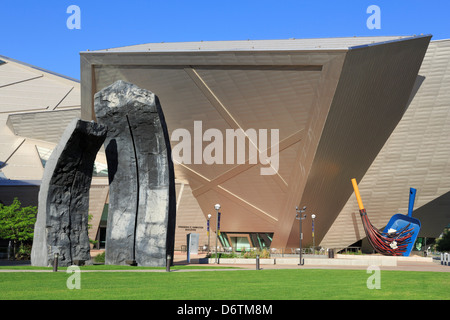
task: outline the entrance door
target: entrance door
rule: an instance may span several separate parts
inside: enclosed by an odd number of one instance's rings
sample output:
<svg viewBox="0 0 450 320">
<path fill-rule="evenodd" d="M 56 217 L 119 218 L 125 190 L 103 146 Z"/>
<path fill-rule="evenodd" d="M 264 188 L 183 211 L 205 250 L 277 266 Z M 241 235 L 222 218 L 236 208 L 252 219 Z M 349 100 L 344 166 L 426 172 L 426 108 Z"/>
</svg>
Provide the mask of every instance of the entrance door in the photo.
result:
<svg viewBox="0 0 450 320">
<path fill-rule="evenodd" d="M 228 234 L 231 244 L 231 245 L 235 251 L 243 251 L 241 250 L 249 251 L 252 246 L 251 247 L 251 242 L 249 236 L 245 234 L 238 234 L 240 235 L 234 234 Z"/>
</svg>

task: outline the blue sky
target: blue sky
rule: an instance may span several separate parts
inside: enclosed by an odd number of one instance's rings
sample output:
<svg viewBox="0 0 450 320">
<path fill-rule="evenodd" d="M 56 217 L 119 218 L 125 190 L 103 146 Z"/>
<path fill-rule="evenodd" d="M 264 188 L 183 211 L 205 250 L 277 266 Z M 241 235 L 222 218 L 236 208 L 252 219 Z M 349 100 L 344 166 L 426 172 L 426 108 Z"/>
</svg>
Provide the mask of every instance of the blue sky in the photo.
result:
<svg viewBox="0 0 450 320">
<path fill-rule="evenodd" d="M 152 42 L 167 42 L 223 40 L 272 39 L 361 36 L 432 34 L 433 40 L 450 38 L 450 0 L 371 0 L 326 0 L 322 1 L 282 0 L 275 1 L 259 0 L 198 1 L 166 0 L 162 1 L 148 0 L 109 1 L 103 0 L 43 0 L 39 1 L 31 0 L 20 1 L 0 0 L 0 54 L 56 72 L 79 79 L 79 52 Z M 72 15 L 66 11 L 70 5 L 77 5 L 80 9 L 80 21 L 81 29 L 67 29 L 66 21 Z M 370 5 L 377 5 L 380 9 L 380 29 L 369 29 L 366 24 L 367 19 L 372 15 L 365 12 Z"/>
</svg>

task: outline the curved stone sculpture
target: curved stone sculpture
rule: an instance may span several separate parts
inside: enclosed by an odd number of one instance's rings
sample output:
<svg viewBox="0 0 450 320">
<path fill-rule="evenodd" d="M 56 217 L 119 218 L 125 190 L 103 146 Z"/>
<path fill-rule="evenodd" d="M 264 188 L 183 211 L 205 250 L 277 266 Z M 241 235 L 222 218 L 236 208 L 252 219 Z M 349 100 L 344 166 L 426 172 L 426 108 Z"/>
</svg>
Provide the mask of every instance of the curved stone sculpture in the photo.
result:
<svg viewBox="0 0 450 320">
<path fill-rule="evenodd" d="M 75 260 L 90 260 L 90 247 L 88 233 L 89 190 L 91 184 L 93 168 L 96 155 L 106 136 L 106 127 L 96 123 L 74 119 L 65 130 L 59 143 L 54 150 L 46 164 L 40 188 L 37 220 L 35 225 L 31 261 L 33 266 L 50 266 L 53 262 L 55 253 L 59 253 L 58 266 L 68 266 L 73 264 Z"/>
<path fill-rule="evenodd" d="M 110 189 L 105 254 L 105 264 L 127 264 L 147 266 L 165 266 L 167 254 L 173 255 L 176 207 L 174 171 L 171 155 L 170 142 L 164 116 L 158 98 L 151 92 L 124 81 L 118 81 L 95 94 L 94 103 L 97 120 L 108 127 L 108 133 L 105 142 L 105 149 L 107 158 Z"/>
</svg>

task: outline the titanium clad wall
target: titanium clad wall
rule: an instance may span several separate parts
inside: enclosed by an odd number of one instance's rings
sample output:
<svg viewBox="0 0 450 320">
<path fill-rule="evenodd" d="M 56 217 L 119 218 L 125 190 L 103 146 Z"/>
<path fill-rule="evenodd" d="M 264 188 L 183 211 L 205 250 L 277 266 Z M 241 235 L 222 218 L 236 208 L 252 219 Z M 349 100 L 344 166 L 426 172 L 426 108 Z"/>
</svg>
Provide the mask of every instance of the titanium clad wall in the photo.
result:
<svg viewBox="0 0 450 320">
<path fill-rule="evenodd" d="M 437 237 L 450 221 L 450 205 L 447 200 L 450 187 L 450 168 L 449 164 L 450 146 L 450 40 L 431 41 L 423 62 L 419 74 L 423 81 L 400 122 L 363 178 L 358 182 L 362 199 L 372 222 L 378 228 L 383 228 L 395 213 L 407 214 L 408 205 L 409 187 L 415 187 L 417 191 L 413 216 L 421 221 L 422 228 L 419 236 Z M 346 247 L 365 237 L 364 231 L 361 223 L 355 198 L 352 194 L 322 241 L 322 245 L 328 247 Z"/>
<path fill-rule="evenodd" d="M 0 75 L 0 88 L 13 85 L 22 82 L 28 81 L 39 78 L 43 77 L 43 75 L 38 73 L 27 70 L 23 68 L 18 67 L 17 65 L 13 63 L 8 62 L 4 64 L 1 64 Z"/>
<path fill-rule="evenodd" d="M 202 247 L 208 244 L 207 225 L 205 218 L 199 205 L 192 193 L 192 191 L 189 185 L 181 183 L 176 183 L 177 203 L 177 216 L 175 236 L 175 250 L 179 250 L 183 245 L 186 246 L 186 235 L 190 233 L 199 233 L 199 246 Z M 210 245 L 213 245 L 216 235 L 214 232 L 210 232 Z M 209 214 L 215 215 L 212 209 Z"/>
<path fill-rule="evenodd" d="M 439 237 L 442 232 L 444 228 L 450 224 L 450 192 L 447 192 L 417 209 L 414 212 L 414 218 L 418 219 L 422 224 L 418 237 L 422 237 L 435 238 Z"/>
<path fill-rule="evenodd" d="M 62 134 L 72 119 L 80 117 L 80 108 L 75 108 L 73 109 L 64 109 L 55 111 L 39 112 L 33 112 L 9 114 L 7 122 L 8 127 L 13 131 L 15 135 L 21 136 L 33 139 L 42 140 L 53 143 L 58 143 Z"/>
<path fill-rule="evenodd" d="M 94 119 L 92 112 L 92 97 L 95 92 L 120 78 L 152 91 L 160 98 L 170 133 L 179 128 L 185 128 L 193 135 L 193 121 L 202 120 L 203 129 L 216 128 L 220 130 L 243 128 L 280 128 L 280 167 L 277 175 L 262 177 L 259 173 L 260 166 L 239 165 L 177 164 L 175 168 L 177 179 L 190 185 L 204 216 L 211 212 L 215 203 L 222 204 L 222 232 L 274 232 L 273 248 L 298 247 L 298 223 L 295 219 L 295 205 L 308 205 L 308 215 L 316 213 L 316 245 L 321 240 L 352 193 L 350 179 L 362 177 L 403 115 L 430 37 L 418 37 L 346 50 L 285 51 L 213 52 L 129 52 L 125 50 L 82 53 L 82 118 Z M 304 222 L 305 245 L 311 242 L 310 219 Z M 210 224 L 215 226 L 214 214 Z"/>
<path fill-rule="evenodd" d="M 313 212 L 317 216 L 316 221 L 315 240 L 318 245 L 353 192 L 350 178 L 356 178 L 359 182 L 402 117 L 404 112 L 429 42 L 430 36 L 416 39 L 370 46 L 349 50 L 344 64 L 336 93 L 333 100 L 302 198 L 299 204 L 308 206 L 309 217 Z M 286 247 L 294 247 L 298 242 L 298 224 L 294 223 Z M 304 223 L 304 243 L 312 245 L 311 219 Z M 278 236 L 276 232 L 274 238 Z"/>
<path fill-rule="evenodd" d="M 175 164 L 176 178 L 181 181 L 188 182 L 205 217 L 216 203 L 221 203 L 223 214 L 221 225 L 223 231 L 272 232 L 278 222 L 290 186 L 298 183 L 291 173 L 298 157 L 305 155 L 309 158 L 313 153 L 306 154 L 301 146 L 307 143 L 315 149 L 315 142 L 311 143 L 311 130 L 319 133 L 325 120 L 338 79 L 344 56 L 343 52 L 297 53 L 264 53 L 230 53 L 189 55 L 181 53 L 178 63 L 201 62 L 201 65 L 166 65 L 174 62 L 172 54 L 143 56 L 137 55 L 93 55 L 86 59 L 95 63 L 91 73 L 87 72 L 82 76 L 94 80 L 92 92 L 98 88 L 102 88 L 119 79 L 125 80 L 152 91 L 159 96 L 170 133 L 179 128 L 187 129 L 194 138 L 194 121 L 202 121 L 202 131 L 213 127 L 224 133 L 228 129 L 280 129 L 280 171 L 274 176 L 261 176 L 260 165 L 242 164 L 222 164 L 218 165 L 196 164 Z M 164 65 L 141 65 L 146 60 L 151 63 Z M 210 223 L 215 227 L 215 215 Z M 81 110 L 86 111 L 86 104 Z"/>
<path fill-rule="evenodd" d="M 35 78 L 29 81 L 21 82 L 8 86 L 0 87 L 0 112 L 5 113 L 12 113 L 14 112 L 53 109 L 68 95 L 73 88 L 65 83 L 59 83 L 47 77 L 41 76 L 42 77 Z"/>
<path fill-rule="evenodd" d="M 245 67 L 252 66 L 320 66 L 328 63 L 335 58 L 344 55 L 347 50 L 322 50 L 320 51 L 287 51 L 283 52 L 275 51 L 271 51 L 267 52 L 263 51 L 235 52 L 231 51 L 221 52 L 165 52 L 161 53 L 145 52 L 125 52 L 121 53 L 109 52 L 84 52 L 80 54 L 81 68 L 81 89 L 82 119 L 87 120 L 95 119 L 95 115 L 93 111 L 93 96 L 100 88 L 96 82 L 104 80 L 96 78 L 96 69 L 101 67 L 116 68 L 123 68 L 127 67 L 138 68 L 149 68 L 153 67 L 167 70 L 172 68 L 179 69 L 190 68 L 193 66 L 241 66 Z"/>
</svg>

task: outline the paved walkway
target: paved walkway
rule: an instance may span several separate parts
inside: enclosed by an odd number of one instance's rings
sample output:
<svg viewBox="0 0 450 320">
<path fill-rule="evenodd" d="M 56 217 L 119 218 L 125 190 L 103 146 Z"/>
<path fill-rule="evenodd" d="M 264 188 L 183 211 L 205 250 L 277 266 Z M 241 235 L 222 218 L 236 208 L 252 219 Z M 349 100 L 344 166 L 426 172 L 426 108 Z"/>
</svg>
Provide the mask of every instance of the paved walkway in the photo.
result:
<svg viewBox="0 0 450 320">
<path fill-rule="evenodd" d="M 427 263 L 421 262 L 398 262 L 398 266 L 379 266 L 380 270 L 410 271 L 418 271 L 441 272 L 450 272 L 450 266 L 440 265 L 440 263 L 434 262 Z M 295 264 L 280 264 L 276 265 L 270 264 L 260 265 L 260 270 L 287 269 L 331 269 L 354 270 L 366 270 L 369 266 L 359 266 L 343 265 L 339 266 L 335 265 L 306 265 L 300 266 L 294 263 Z M 256 265 L 248 264 L 228 264 L 222 263 L 218 265 L 214 264 L 207 264 L 210 266 L 237 267 L 236 268 L 248 270 L 256 270 Z M 197 266 L 202 267 L 207 266 L 206 264 L 190 264 L 190 266 Z M 220 269 L 223 270 L 237 270 L 235 269 Z M 208 269 L 214 271 L 218 269 Z M 184 265 L 186 263 L 178 263 Z M 206 269 L 198 269 L 202 271 Z M 194 271 L 193 269 L 188 271 Z"/>
<path fill-rule="evenodd" d="M 413 271 L 448 272 L 450 272 L 450 266 L 442 265 L 436 259 L 431 262 L 411 261 L 405 260 L 407 261 L 398 261 L 396 266 L 379 266 L 381 270 Z M 260 264 L 260 270 L 283 269 L 345 269 L 349 270 L 353 269 L 360 270 L 366 270 L 368 266 L 346 265 L 312 265 L 314 264 L 299 266 L 298 263 L 298 258 L 292 258 L 292 264 Z M 221 259 L 219 264 L 189 264 L 192 266 L 212 266 L 235 267 L 248 270 L 256 270 L 256 264 L 226 264 L 226 259 Z M 187 264 L 186 258 L 186 254 L 176 254 L 175 257 L 174 264 L 185 265 Z M 204 255 L 192 256 L 192 260 L 205 257 Z M 232 268 L 227 270 L 233 270 Z"/>
<path fill-rule="evenodd" d="M 226 264 L 226 260 L 222 259 L 220 264 L 198 264 L 192 263 L 188 264 L 186 260 L 186 256 L 181 254 L 176 254 L 174 262 L 175 265 L 188 265 L 192 267 L 198 266 L 198 269 L 193 268 L 180 270 L 171 269 L 171 272 L 183 272 L 206 271 L 217 271 L 256 270 L 256 264 Z M 406 261 L 398 261 L 397 266 L 379 266 L 380 270 L 413 271 L 447 272 L 450 272 L 450 266 L 442 265 L 436 260 L 432 262 Z M 349 270 L 353 269 L 358 270 L 366 270 L 368 266 L 338 265 L 308 265 L 298 266 L 297 259 L 291 259 L 293 260 L 292 264 L 260 264 L 260 270 L 287 269 L 338 269 Z M 134 270 L 83 270 L 83 272 L 165 272 L 165 269 L 138 269 Z M 0 266 L 13 266 L 30 265 L 30 261 L 16 261 L 0 260 Z M 1 268 L 0 272 L 52 272 L 52 270 L 16 269 L 11 269 Z M 222 269 L 204 269 L 205 266 L 225 267 Z M 195 256 L 191 258 L 193 261 L 204 256 Z"/>
<path fill-rule="evenodd" d="M 419 271 L 442 272 L 450 272 L 450 266 L 444 266 L 437 263 L 423 263 L 419 262 L 413 263 L 408 263 L 401 262 L 396 266 L 379 266 L 380 270 L 412 271 Z M 260 270 L 287 269 L 331 269 L 354 270 L 365 270 L 369 267 L 365 266 L 353 266 L 311 265 L 305 265 L 301 266 L 295 265 L 261 265 Z M 252 270 L 256 270 L 256 265 L 252 265 L 246 264 L 245 265 L 233 264 L 225 265 L 227 264 L 221 264 L 218 266 L 229 267 L 237 267 L 241 269 Z M 205 264 L 200 264 L 197 266 L 205 266 Z M 213 263 L 208 266 L 215 266 Z M 214 268 L 209 270 L 215 270 Z"/>
</svg>

